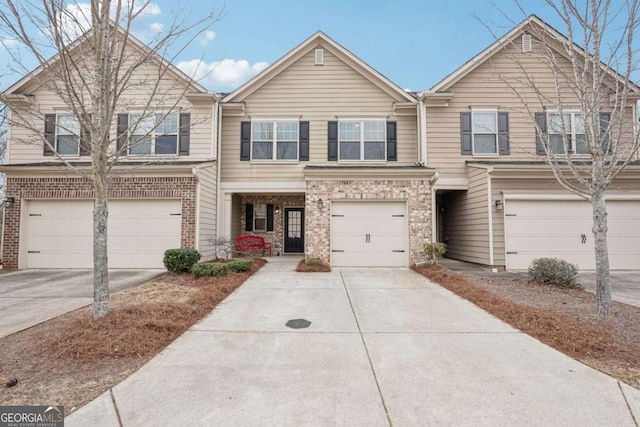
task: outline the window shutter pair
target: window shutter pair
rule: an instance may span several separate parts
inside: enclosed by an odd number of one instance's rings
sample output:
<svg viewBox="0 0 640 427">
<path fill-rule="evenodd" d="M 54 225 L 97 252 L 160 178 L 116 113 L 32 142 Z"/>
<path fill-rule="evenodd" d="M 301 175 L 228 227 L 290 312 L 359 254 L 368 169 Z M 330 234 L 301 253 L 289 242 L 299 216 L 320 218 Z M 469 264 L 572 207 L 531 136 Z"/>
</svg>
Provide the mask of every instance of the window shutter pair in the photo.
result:
<svg viewBox="0 0 640 427">
<path fill-rule="evenodd" d="M 43 156 L 54 156 L 56 124 L 56 114 L 45 114 L 45 125 L 44 130 L 46 142 L 43 145 Z M 79 151 L 80 156 L 87 156 L 91 155 L 91 149 L 90 130 L 83 126 L 82 125 L 79 137 L 79 142 L 80 146 Z M 91 121 L 91 115 L 89 115 L 87 120 Z"/>
<path fill-rule="evenodd" d="M 386 122 L 387 146 L 387 161 L 397 161 L 397 123 L 393 121 Z M 338 161 L 338 121 L 328 121 L 328 161 Z"/>
<path fill-rule="evenodd" d="M 241 121 L 241 138 L 240 161 L 249 161 L 251 157 L 251 121 Z M 298 159 L 301 161 L 309 161 L 309 121 L 299 121 L 299 155 Z"/>
<path fill-rule="evenodd" d="M 547 117 L 546 113 L 535 113 L 536 131 L 536 155 L 546 155 L 546 152 L 543 139 L 547 132 Z M 608 154 L 612 154 L 612 147 L 610 144 L 610 139 L 608 130 L 611 116 L 611 114 L 607 112 L 608 113 L 600 113 L 600 123 L 602 138 L 603 151 Z"/>
<path fill-rule="evenodd" d="M 473 155 L 473 137 L 472 112 L 460 112 L 461 134 L 461 155 Z M 500 155 L 510 155 L 509 136 L 509 116 L 508 112 L 497 112 L 498 124 L 498 151 Z"/>
<path fill-rule="evenodd" d="M 180 113 L 178 119 L 179 119 L 178 138 L 178 155 L 189 155 L 190 145 L 190 113 Z M 126 147 L 128 139 L 129 119 L 129 114 L 117 114 L 117 149 L 120 154 L 125 146 Z"/>
<path fill-rule="evenodd" d="M 253 225 L 254 213 L 253 204 L 245 204 L 245 231 L 253 231 Z M 267 210 L 267 231 L 274 231 L 274 204 L 266 204 Z"/>
</svg>

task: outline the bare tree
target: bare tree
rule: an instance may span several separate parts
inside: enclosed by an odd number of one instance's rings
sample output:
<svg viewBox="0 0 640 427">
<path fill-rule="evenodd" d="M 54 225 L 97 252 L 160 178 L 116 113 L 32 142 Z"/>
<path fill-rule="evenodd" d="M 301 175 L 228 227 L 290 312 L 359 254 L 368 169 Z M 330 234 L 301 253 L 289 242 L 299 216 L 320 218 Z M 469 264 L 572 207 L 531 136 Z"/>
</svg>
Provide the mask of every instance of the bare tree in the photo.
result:
<svg viewBox="0 0 640 427">
<path fill-rule="evenodd" d="M 120 158 L 162 121 L 162 117 L 148 125 L 150 117 L 154 118 L 160 105 L 164 117 L 176 111 L 177 105 L 189 90 L 191 83 L 186 83 L 177 93 L 175 85 L 167 88 L 166 79 L 173 71 L 171 63 L 184 48 L 217 20 L 217 15 L 212 11 L 188 23 L 184 22 L 183 14 L 176 14 L 170 26 L 159 33 L 144 46 L 131 36 L 133 23 L 153 4 L 148 0 L 91 0 L 89 9 L 85 4 L 59 0 L 26 1 L 22 0 L 7 0 L 0 8 L 0 18 L 5 34 L 15 39 L 38 63 L 39 69 L 30 76 L 62 100 L 74 118 L 68 122 L 52 124 L 76 137 L 82 150 L 90 151 L 90 167 L 76 165 L 57 153 L 54 143 L 41 128 L 43 113 L 32 107 L 24 97 L 5 97 L 3 101 L 12 109 L 11 126 L 26 128 L 62 163 L 69 169 L 91 181 L 95 193 L 93 215 L 94 317 L 99 318 L 107 314 L 109 309 L 109 289 L 107 256 L 108 180 Z M 136 133 L 141 138 L 128 140 L 114 136 L 112 131 L 117 110 L 133 106 L 138 113 L 138 119 L 129 121 L 127 134 Z M 132 90 L 145 93 L 144 99 L 128 100 L 126 94 Z"/>
<path fill-rule="evenodd" d="M 561 20 L 566 34 L 562 34 L 547 25 L 530 25 L 525 29 L 539 48 L 527 62 L 513 40 L 505 41 L 505 50 L 520 72 L 516 76 L 497 73 L 519 99 L 527 115 L 537 128 L 538 154 L 543 154 L 557 182 L 569 191 L 590 202 L 592 207 L 597 285 L 597 308 L 599 317 L 607 317 L 612 304 L 610 278 L 610 268 L 607 241 L 607 217 L 605 194 L 618 175 L 637 157 L 640 141 L 636 127 L 635 108 L 640 92 L 632 77 L 638 70 L 638 52 L 635 46 L 635 33 L 640 22 L 638 0 L 615 2 L 608 0 L 546 0 L 549 7 Z M 533 62 L 546 66 L 553 78 L 552 85 L 530 69 Z"/>
</svg>

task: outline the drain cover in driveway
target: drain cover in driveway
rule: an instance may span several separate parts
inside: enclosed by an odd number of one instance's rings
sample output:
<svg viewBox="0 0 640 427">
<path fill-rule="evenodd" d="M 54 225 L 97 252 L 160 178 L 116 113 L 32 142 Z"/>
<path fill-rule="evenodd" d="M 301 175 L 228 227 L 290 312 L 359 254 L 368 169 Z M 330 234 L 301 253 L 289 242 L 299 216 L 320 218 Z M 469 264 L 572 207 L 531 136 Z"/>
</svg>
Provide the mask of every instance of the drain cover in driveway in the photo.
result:
<svg viewBox="0 0 640 427">
<path fill-rule="evenodd" d="M 287 327 L 294 329 L 299 329 L 308 328 L 311 324 L 311 322 L 305 319 L 291 319 L 293 320 L 289 320 L 286 324 Z"/>
</svg>

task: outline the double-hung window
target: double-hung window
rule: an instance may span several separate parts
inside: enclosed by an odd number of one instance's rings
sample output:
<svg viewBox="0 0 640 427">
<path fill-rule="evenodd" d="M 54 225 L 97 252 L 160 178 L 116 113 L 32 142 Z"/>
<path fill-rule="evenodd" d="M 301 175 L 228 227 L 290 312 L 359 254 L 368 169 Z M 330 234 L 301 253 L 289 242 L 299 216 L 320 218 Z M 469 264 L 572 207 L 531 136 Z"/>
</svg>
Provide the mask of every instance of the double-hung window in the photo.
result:
<svg viewBox="0 0 640 427">
<path fill-rule="evenodd" d="M 298 160 L 299 125 L 299 121 L 281 121 L 263 120 L 261 121 L 252 121 L 251 126 L 251 160 Z"/>
<path fill-rule="evenodd" d="M 130 130 L 131 128 L 129 155 L 178 155 L 178 113 L 166 114 L 156 114 L 144 115 L 140 113 L 133 113 L 129 115 Z"/>
<path fill-rule="evenodd" d="M 254 231 L 267 231 L 267 204 L 255 204 L 254 206 L 253 223 L 254 221 L 253 228 Z"/>
<path fill-rule="evenodd" d="M 498 142 L 498 122 L 497 111 L 490 111 L 474 110 L 472 113 L 472 136 L 473 140 L 472 144 L 473 150 L 473 155 L 477 155 L 481 156 L 486 155 L 498 155 L 499 151 Z"/>
<path fill-rule="evenodd" d="M 80 148 L 80 126 L 76 117 L 71 114 L 56 114 L 55 141 L 55 150 L 59 155 L 68 156 L 78 156 Z"/>
<path fill-rule="evenodd" d="M 549 143 L 549 147 L 553 154 L 569 154 L 588 155 L 583 117 L 579 112 L 564 111 L 562 112 L 547 112 L 547 123 Z"/>
<path fill-rule="evenodd" d="M 386 159 L 386 122 L 382 120 L 368 120 L 366 121 L 339 121 L 338 126 L 339 160 L 353 161 L 358 160 L 369 160 L 373 161 Z"/>
</svg>

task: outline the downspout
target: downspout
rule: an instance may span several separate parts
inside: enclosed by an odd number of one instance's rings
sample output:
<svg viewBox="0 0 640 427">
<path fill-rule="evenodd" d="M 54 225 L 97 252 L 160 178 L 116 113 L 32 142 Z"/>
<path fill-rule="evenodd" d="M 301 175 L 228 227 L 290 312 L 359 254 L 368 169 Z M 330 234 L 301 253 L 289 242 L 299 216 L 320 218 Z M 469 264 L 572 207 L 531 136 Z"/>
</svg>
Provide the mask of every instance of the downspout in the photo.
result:
<svg viewBox="0 0 640 427">
<path fill-rule="evenodd" d="M 424 105 L 423 98 L 424 92 L 421 92 L 419 98 L 419 133 L 420 155 L 420 161 L 423 166 L 427 166 L 427 134 L 426 113 L 426 109 Z"/>
<path fill-rule="evenodd" d="M 216 205 L 216 239 L 221 233 L 221 217 L 225 222 L 231 220 L 227 218 L 224 218 L 224 214 L 220 215 L 225 209 L 226 198 L 224 196 L 221 192 L 221 165 L 220 165 L 221 149 L 222 114 L 222 109 L 219 102 L 216 102 L 215 111 L 216 130 L 215 135 L 215 153 L 214 157 L 216 168 L 216 192 L 217 196 Z M 224 231 L 221 235 L 225 235 Z"/>
<path fill-rule="evenodd" d="M 200 216 L 201 194 L 201 188 L 199 172 L 199 167 L 193 167 L 192 170 L 192 174 L 196 181 L 196 194 L 195 213 L 194 248 L 200 251 Z"/>
<path fill-rule="evenodd" d="M 491 174 L 495 168 L 492 166 L 487 169 L 487 175 L 488 207 L 488 211 L 489 227 L 488 231 L 489 235 L 489 263 L 492 269 L 493 268 L 494 262 L 494 247 L 493 224 L 493 212 L 492 193 L 492 189 Z"/>
<path fill-rule="evenodd" d="M 431 243 L 435 243 L 437 240 L 436 235 L 437 237 L 437 230 L 438 218 L 439 214 L 437 211 L 436 195 L 436 191 L 433 187 L 437 181 L 439 177 L 439 172 L 436 171 L 430 181 L 429 180 L 430 185 L 430 189 L 432 197 L 431 198 L 431 208 L 432 216 L 431 214 L 432 222 L 432 234 Z"/>
</svg>

